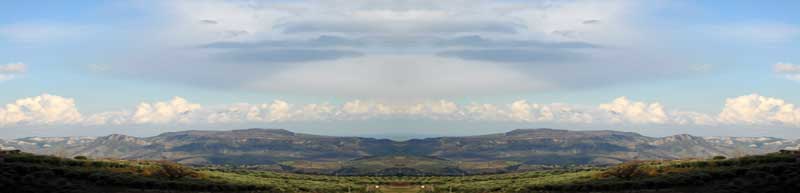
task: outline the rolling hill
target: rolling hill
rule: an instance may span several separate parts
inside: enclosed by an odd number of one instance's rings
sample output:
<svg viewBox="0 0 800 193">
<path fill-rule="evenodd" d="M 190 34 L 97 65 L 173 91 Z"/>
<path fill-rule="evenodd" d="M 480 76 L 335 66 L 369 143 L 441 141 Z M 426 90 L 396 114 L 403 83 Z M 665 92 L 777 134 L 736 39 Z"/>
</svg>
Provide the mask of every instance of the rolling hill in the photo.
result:
<svg viewBox="0 0 800 193">
<path fill-rule="evenodd" d="M 504 133 L 477 136 L 428 138 L 403 141 L 361 137 L 347 137 L 325 136 L 297 133 L 281 129 L 246 129 L 226 131 L 190 131 L 170 132 L 151 137 L 141 138 L 116 134 L 99 137 L 33 137 L 10 140 L 0 140 L 0 147 L 7 149 L 18 149 L 28 152 L 66 157 L 72 157 L 80 155 L 97 158 L 106 158 L 158 160 L 169 160 L 184 164 L 199 165 L 263 166 L 268 169 L 306 173 L 353 175 L 373 174 L 396 175 L 412 175 L 437 174 L 450 175 L 484 173 L 496 173 L 527 169 L 540 165 L 611 165 L 630 160 L 666 160 L 690 158 L 705 158 L 719 155 L 729 157 L 772 152 L 787 148 L 796 148 L 800 141 L 766 137 L 702 137 L 683 134 L 658 138 L 644 136 L 636 133 L 604 130 L 600 131 L 578 131 L 547 129 L 519 129 Z"/>
</svg>

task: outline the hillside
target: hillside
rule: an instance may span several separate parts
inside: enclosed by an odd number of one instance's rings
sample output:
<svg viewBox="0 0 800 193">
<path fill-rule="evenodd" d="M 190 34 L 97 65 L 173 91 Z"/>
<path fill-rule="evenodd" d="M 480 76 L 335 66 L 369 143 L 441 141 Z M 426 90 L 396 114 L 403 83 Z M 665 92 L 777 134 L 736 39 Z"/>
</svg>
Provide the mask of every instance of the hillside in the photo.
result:
<svg viewBox="0 0 800 193">
<path fill-rule="evenodd" d="M 72 159 L 2 151 L 0 155 L 0 192 L 35 192 L 39 193 L 62 192 L 66 193 L 97 192 L 121 193 L 126 192 L 152 193 L 161 192 L 283 192 L 303 193 L 320 192 L 388 192 L 411 193 L 426 192 L 495 193 L 560 192 L 570 193 L 589 192 L 653 192 L 676 193 L 704 192 L 715 193 L 744 192 L 789 192 L 800 187 L 800 152 L 790 151 L 729 159 L 725 158 L 662 161 L 658 160 L 635 161 L 604 168 L 570 168 L 488 175 L 450 176 L 345 176 L 313 175 L 244 170 L 192 168 L 169 162 L 159 161 L 95 160 L 80 157 Z"/>
<path fill-rule="evenodd" d="M 268 170 L 310 173 L 352 175 L 379 173 L 402 173 L 451 175 L 508 172 L 544 165 L 610 165 L 632 160 L 661 159 L 706 158 L 717 155 L 731 157 L 752 154 L 761 154 L 798 146 L 798 141 L 770 138 L 702 137 L 683 134 L 658 138 L 644 136 L 636 133 L 612 131 L 577 131 L 546 129 L 519 129 L 504 133 L 476 136 L 415 139 L 404 141 L 359 137 L 335 137 L 296 133 L 281 129 L 248 129 L 227 131 L 191 131 L 171 132 L 152 137 L 140 138 L 116 134 L 102 137 L 32 137 L 0 142 L 0 146 L 34 153 L 70 157 L 81 155 L 96 158 L 105 158 L 159 160 L 168 160 L 190 165 L 222 165 L 255 166 Z M 387 171 L 360 170 L 358 164 L 376 163 L 376 159 L 385 162 L 383 166 L 398 166 L 394 167 L 377 167 Z M 410 164 L 395 165 L 403 160 L 396 159 L 424 160 L 428 163 L 436 163 L 434 167 Z"/>
</svg>

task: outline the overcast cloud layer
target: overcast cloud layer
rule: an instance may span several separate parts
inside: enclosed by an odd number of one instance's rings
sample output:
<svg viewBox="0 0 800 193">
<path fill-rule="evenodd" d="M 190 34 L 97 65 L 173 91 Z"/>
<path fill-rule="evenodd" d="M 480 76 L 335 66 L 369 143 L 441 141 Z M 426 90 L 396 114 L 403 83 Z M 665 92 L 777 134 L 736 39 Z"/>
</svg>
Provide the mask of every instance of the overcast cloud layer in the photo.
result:
<svg viewBox="0 0 800 193">
<path fill-rule="evenodd" d="M 671 51 L 652 47 L 661 41 L 645 37 L 646 26 L 639 25 L 633 20 L 647 7 L 631 1 L 548 1 L 538 2 L 445 0 L 441 1 L 299 1 L 277 2 L 227 1 L 162 1 L 140 6 L 165 21 L 145 30 L 148 38 L 132 36 L 127 38 L 139 40 L 136 47 L 148 47 L 147 51 L 137 50 L 110 59 L 104 67 L 107 73 L 125 74 L 132 77 L 177 82 L 209 87 L 323 96 L 371 97 L 396 100 L 415 98 L 508 94 L 601 86 L 636 81 L 694 74 L 698 71 L 695 63 L 670 57 Z"/>
</svg>

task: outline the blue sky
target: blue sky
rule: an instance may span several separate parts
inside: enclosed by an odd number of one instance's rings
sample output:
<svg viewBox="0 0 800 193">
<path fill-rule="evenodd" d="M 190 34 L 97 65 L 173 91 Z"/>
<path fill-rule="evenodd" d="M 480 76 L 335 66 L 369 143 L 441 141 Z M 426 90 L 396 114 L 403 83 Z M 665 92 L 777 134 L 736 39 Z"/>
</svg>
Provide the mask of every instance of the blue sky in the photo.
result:
<svg viewBox="0 0 800 193">
<path fill-rule="evenodd" d="M 4 2 L 0 9 L 0 105 L 1 137 L 126 134 L 146 136 L 162 132 L 187 129 L 234 129 L 250 127 L 281 127 L 306 132 L 336 135 L 463 135 L 504 131 L 516 128 L 607 129 L 634 131 L 649 135 L 681 134 L 796 137 L 800 126 L 800 76 L 800 24 L 796 1 L 774 1 L 768 4 L 752 1 L 619 1 L 406 1 L 154 1 Z"/>
</svg>

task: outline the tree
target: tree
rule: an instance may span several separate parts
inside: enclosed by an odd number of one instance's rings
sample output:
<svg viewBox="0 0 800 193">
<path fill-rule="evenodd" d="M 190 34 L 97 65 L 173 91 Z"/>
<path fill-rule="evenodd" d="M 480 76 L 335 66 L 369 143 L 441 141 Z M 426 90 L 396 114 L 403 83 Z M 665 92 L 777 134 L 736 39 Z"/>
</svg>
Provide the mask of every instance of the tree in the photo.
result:
<svg viewBox="0 0 800 193">
<path fill-rule="evenodd" d="M 79 160 L 88 160 L 88 157 L 87 156 L 79 155 L 80 156 L 75 156 L 74 159 Z"/>
</svg>

